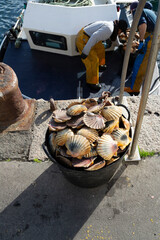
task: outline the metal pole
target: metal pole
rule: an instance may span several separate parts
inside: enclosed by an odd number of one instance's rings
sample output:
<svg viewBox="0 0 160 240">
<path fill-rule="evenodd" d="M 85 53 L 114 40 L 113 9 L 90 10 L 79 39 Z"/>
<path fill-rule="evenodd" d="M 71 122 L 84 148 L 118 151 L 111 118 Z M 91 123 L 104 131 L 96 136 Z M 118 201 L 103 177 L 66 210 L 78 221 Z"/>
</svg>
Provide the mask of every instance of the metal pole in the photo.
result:
<svg viewBox="0 0 160 240">
<path fill-rule="evenodd" d="M 136 147 L 138 140 L 139 135 L 142 123 L 143 117 L 145 110 L 146 105 L 150 87 L 154 70 L 158 52 L 159 48 L 160 38 L 160 3 L 158 9 L 158 14 L 154 32 L 151 49 L 148 61 L 147 69 L 146 71 L 144 84 L 141 98 L 138 112 L 136 124 L 135 131 L 133 139 L 133 144 L 132 144 L 130 153 L 129 158 L 131 158 L 132 159 L 135 153 Z"/>
<path fill-rule="evenodd" d="M 140 0 L 134 16 L 132 25 L 131 27 L 129 36 L 127 46 L 125 53 L 123 64 L 122 72 L 121 77 L 120 94 L 119 99 L 119 103 L 122 103 L 124 90 L 125 82 L 127 71 L 128 65 L 130 54 L 130 52 L 133 40 L 137 27 L 140 17 L 142 13 L 142 11 L 146 2 L 146 0 Z"/>
</svg>

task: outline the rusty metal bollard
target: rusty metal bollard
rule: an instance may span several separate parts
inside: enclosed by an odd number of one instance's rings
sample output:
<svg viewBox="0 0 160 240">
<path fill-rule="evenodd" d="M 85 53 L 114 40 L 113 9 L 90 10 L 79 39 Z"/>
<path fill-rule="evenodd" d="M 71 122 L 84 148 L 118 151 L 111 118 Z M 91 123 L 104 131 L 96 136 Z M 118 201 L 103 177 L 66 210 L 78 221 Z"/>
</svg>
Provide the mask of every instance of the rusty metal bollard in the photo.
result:
<svg viewBox="0 0 160 240">
<path fill-rule="evenodd" d="M 7 65 L 6 64 L 1 62 L 0 65 L 0 130 L 6 129 L 9 126 L 14 123 L 19 122 L 23 117 L 23 120 L 30 115 L 29 111 L 33 112 L 33 109 L 30 104 L 29 101 L 24 100 L 22 96 L 21 92 L 18 86 L 18 80 L 16 75 L 12 68 Z M 19 123 L 22 128 L 22 123 L 23 122 Z M 25 119 L 24 123 L 28 121 Z M 19 126 L 16 126 L 17 130 L 18 129 L 17 127 Z"/>
</svg>

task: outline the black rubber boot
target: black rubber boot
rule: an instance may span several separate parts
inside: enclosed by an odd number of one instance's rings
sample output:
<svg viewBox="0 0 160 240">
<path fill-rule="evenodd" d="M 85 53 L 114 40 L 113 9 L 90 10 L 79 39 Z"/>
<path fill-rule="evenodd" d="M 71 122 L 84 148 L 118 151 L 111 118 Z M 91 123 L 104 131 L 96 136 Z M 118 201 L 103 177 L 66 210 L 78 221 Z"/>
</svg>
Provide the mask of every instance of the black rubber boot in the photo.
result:
<svg viewBox="0 0 160 240">
<path fill-rule="evenodd" d="M 107 66 L 105 65 L 100 65 L 99 67 L 99 71 L 102 72 L 106 70 Z"/>
<path fill-rule="evenodd" d="M 101 89 L 101 86 L 98 82 L 98 84 L 88 84 L 88 86 L 92 89 L 97 91 Z"/>
</svg>

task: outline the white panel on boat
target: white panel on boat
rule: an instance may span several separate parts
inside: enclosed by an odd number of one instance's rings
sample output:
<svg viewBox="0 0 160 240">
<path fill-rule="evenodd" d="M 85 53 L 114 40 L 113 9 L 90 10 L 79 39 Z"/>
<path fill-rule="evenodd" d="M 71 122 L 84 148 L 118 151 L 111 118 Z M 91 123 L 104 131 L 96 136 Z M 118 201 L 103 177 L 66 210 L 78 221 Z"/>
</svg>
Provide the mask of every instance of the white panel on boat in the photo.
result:
<svg viewBox="0 0 160 240">
<path fill-rule="evenodd" d="M 78 54 L 76 50 L 75 41 L 76 36 L 79 30 L 86 25 L 92 22 L 99 20 L 105 20 L 110 21 L 118 19 L 118 15 L 116 5 L 115 3 L 111 4 L 96 5 L 92 6 L 75 7 L 57 6 L 49 4 L 44 4 L 33 2 L 28 2 L 27 8 L 25 12 L 24 19 L 23 27 L 27 37 L 30 47 L 34 49 L 62 54 L 73 56 Z M 56 49 L 51 47 L 49 48 L 35 45 L 32 40 L 29 31 L 34 31 L 42 33 L 52 34 L 66 37 L 67 43 L 67 50 Z"/>
</svg>

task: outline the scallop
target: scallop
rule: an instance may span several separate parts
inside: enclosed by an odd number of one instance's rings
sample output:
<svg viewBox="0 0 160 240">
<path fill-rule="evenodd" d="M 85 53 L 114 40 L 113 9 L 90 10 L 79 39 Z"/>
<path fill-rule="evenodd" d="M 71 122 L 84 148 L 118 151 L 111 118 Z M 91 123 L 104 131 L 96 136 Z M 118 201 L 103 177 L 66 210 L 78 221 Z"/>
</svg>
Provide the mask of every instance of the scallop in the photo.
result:
<svg viewBox="0 0 160 240">
<path fill-rule="evenodd" d="M 110 160 L 115 154 L 117 154 L 118 147 L 117 142 L 113 140 L 111 136 L 108 134 L 103 134 L 101 138 L 99 138 L 98 142 L 97 151 L 100 156 L 104 159 L 106 160 Z"/>
<path fill-rule="evenodd" d="M 51 153 L 54 155 L 56 150 L 56 146 L 57 148 L 56 143 L 56 139 L 55 141 L 56 137 L 56 133 L 54 132 L 52 132 L 49 136 L 48 141 Z"/>
<path fill-rule="evenodd" d="M 85 127 L 81 128 L 81 129 L 77 131 L 77 135 L 81 135 L 85 137 L 91 142 L 93 142 L 99 138 L 99 136 L 97 130 L 88 128 L 89 127 Z"/>
<path fill-rule="evenodd" d="M 117 119 L 115 120 L 111 120 L 106 122 L 105 125 L 105 129 L 104 127 L 103 132 L 108 133 L 112 133 L 115 128 L 119 127 L 119 120 Z"/>
<path fill-rule="evenodd" d="M 79 115 L 83 112 L 87 111 L 87 107 L 81 104 L 78 104 L 74 105 L 68 108 L 67 110 L 67 114 L 71 116 L 75 116 Z"/>
<path fill-rule="evenodd" d="M 66 123 L 58 123 L 53 120 L 55 119 L 51 119 L 48 125 L 49 129 L 49 130 L 54 131 L 59 131 L 66 128 L 67 124 L 66 126 Z"/>
<path fill-rule="evenodd" d="M 86 168 L 92 165 L 93 165 L 94 161 L 96 158 L 95 156 L 94 158 L 82 159 L 81 160 L 73 158 L 72 161 L 72 165 L 75 167 L 81 167 Z"/>
<path fill-rule="evenodd" d="M 121 116 L 119 122 L 119 127 L 124 129 L 129 132 L 131 125 L 130 127 L 130 123 L 125 117 Z"/>
<path fill-rule="evenodd" d="M 123 150 L 131 141 L 131 139 L 126 132 L 126 130 L 122 129 L 117 129 L 113 131 L 112 136 L 115 141 L 117 141 L 119 147 Z"/>
<path fill-rule="evenodd" d="M 84 102 L 84 100 L 77 100 L 75 103 L 75 100 L 71 100 L 71 101 L 66 108 L 67 109 L 68 109 L 72 106 L 80 104 L 83 104 Z"/>
<path fill-rule="evenodd" d="M 102 160 L 104 161 L 97 162 L 99 163 L 94 164 L 90 167 L 84 170 L 90 171 L 94 171 L 98 170 L 102 168 L 106 165 L 106 161 Z"/>
<path fill-rule="evenodd" d="M 75 116 L 77 117 L 72 117 L 72 119 L 68 121 L 67 120 L 67 124 L 66 122 L 67 126 L 71 127 L 72 128 L 77 128 L 78 129 L 84 125 L 83 118 L 83 116 L 79 117 L 81 116 Z"/>
<path fill-rule="evenodd" d="M 92 106 L 87 110 L 90 112 L 97 113 L 101 110 L 102 110 L 105 105 L 105 103 L 102 103 L 94 106 Z"/>
<path fill-rule="evenodd" d="M 83 156 L 86 158 L 94 157 L 98 155 L 97 150 L 96 152 L 96 147 L 95 147 L 91 145 L 91 149 L 89 153 Z"/>
<path fill-rule="evenodd" d="M 80 135 L 75 135 L 71 137 L 67 140 L 67 141 L 65 145 L 66 145 L 67 151 L 68 149 L 67 154 L 68 154 L 73 157 L 76 158 L 82 158 L 82 156 L 89 153 L 91 148 L 89 141 L 84 137 Z"/>
<path fill-rule="evenodd" d="M 105 119 L 99 114 L 95 114 L 90 112 L 86 112 L 83 118 L 83 120 L 86 126 L 87 126 L 94 129 L 103 129 L 105 126 Z"/>
<path fill-rule="evenodd" d="M 49 103 L 50 101 L 50 109 L 53 113 L 54 110 L 55 112 L 56 106 L 55 102 L 53 98 L 50 98 Z"/>
<path fill-rule="evenodd" d="M 113 156 L 111 159 L 106 161 L 106 164 L 109 165 L 114 162 L 118 160 L 120 158 L 118 157 L 114 158 Z"/>
<path fill-rule="evenodd" d="M 56 144 L 60 146 L 63 146 L 69 138 L 69 137 L 74 136 L 74 134 L 72 130 L 68 128 L 67 128 L 63 130 L 62 130 L 58 132 L 57 131 L 56 140 Z"/>
<path fill-rule="evenodd" d="M 120 107 L 116 106 L 105 106 L 102 110 L 102 112 L 101 112 L 104 117 L 107 121 L 118 119 L 122 116 L 122 109 Z"/>
<path fill-rule="evenodd" d="M 65 122 L 71 119 L 71 116 L 68 116 L 66 110 L 56 110 L 54 111 L 52 116 L 55 122 Z"/>
<path fill-rule="evenodd" d="M 62 147 L 59 146 L 58 150 L 59 154 L 67 158 L 71 157 L 66 153 L 67 150 L 65 146 L 60 146 Z"/>
<path fill-rule="evenodd" d="M 84 105 L 88 108 L 92 107 L 99 104 L 97 102 L 95 99 L 91 98 L 88 99 L 87 98 L 85 102 L 84 100 L 83 106 Z"/>
</svg>

